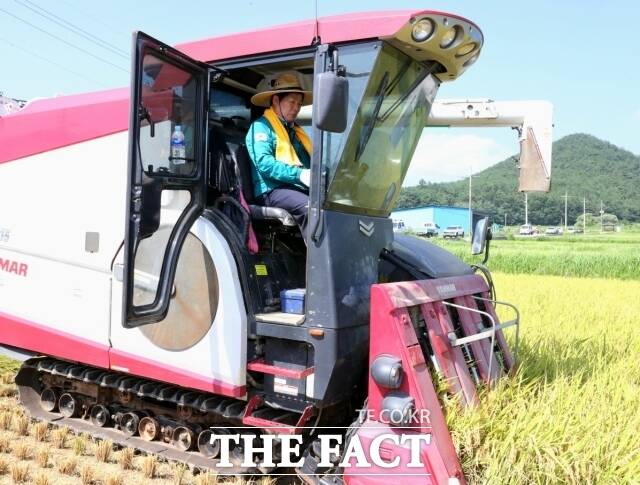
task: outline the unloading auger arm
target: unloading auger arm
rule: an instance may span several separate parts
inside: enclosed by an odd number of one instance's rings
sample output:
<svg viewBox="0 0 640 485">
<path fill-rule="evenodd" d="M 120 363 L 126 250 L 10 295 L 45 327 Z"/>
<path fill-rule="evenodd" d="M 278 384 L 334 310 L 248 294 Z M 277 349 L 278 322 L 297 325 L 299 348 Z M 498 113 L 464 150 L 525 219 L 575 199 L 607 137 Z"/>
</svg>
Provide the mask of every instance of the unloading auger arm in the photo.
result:
<svg viewBox="0 0 640 485">
<path fill-rule="evenodd" d="M 550 188 L 552 157 L 553 107 L 550 102 L 538 100 L 532 101 L 495 101 L 487 99 L 465 99 L 460 100 L 441 100 L 434 102 L 427 120 L 426 126 L 485 127 L 512 127 L 518 131 L 520 146 L 519 166 L 520 170 L 519 190 L 523 192 L 547 192 Z"/>
</svg>

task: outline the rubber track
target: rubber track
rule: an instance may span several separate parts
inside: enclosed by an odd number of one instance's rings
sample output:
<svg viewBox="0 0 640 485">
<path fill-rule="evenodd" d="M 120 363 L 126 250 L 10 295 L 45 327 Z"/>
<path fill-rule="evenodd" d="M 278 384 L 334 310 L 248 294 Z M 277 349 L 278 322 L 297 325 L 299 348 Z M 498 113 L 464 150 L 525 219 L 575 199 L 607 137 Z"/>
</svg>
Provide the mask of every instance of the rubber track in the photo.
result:
<svg viewBox="0 0 640 485">
<path fill-rule="evenodd" d="M 80 380 L 86 383 L 111 388 L 163 403 L 170 403 L 191 407 L 199 411 L 215 413 L 226 419 L 236 420 L 241 419 L 246 403 L 242 401 L 180 388 L 175 386 L 132 376 L 76 364 L 45 357 L 30 359 L 24 362 L 16 377 L 16 382 L 22 403 L 33 419 L 46 421 L 57 426 L 66 426 L 78 432 L 86 433 L 98 438 L 111 440 L 118 445 L 157 455 L 168 460 L 180 462 L 197 469 L 213 470 L 220 475 L 259 474 L 263 472 L 255 468 L 249 469 L 237 466 L 230 468 L 216 468 L 218 460 L 204 457 L 197 451 L 182 451 L 162 441 L 147 441 L 135 436 L 128 437 L 118 429 L 94 426 L 90 421 L 79 418 L 67 418 L 57 413 L 53 413 L 43 410 L 40 404 L 40 394 L 42 390 L 39 375 L 43 372 L 61 376 L 71 380 Z"/>
</svg>

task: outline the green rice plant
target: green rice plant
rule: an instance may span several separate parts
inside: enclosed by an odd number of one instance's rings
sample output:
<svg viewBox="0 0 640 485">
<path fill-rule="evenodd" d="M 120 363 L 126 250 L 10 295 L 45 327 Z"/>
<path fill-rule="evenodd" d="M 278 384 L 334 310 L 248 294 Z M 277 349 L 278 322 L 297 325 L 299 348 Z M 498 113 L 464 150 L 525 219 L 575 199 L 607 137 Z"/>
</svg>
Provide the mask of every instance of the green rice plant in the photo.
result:
<svg viewBox="0 0 640 485">
<path fill-rule="evenodd" d="M 73 450 L 76 455 L 81 456 L 85 453 L 87 446 L 88 441 L 88 437 L 85 433 L 80 435 L 76 436 L 73 442 Z"/>
</svg>

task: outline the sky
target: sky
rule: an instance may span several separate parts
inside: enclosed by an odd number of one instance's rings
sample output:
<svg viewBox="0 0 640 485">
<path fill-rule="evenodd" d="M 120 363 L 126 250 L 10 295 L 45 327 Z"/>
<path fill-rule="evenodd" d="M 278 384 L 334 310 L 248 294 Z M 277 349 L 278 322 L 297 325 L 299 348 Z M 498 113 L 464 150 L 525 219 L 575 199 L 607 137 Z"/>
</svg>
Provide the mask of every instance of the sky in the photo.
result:
<svg viewBox="0 0 640 485">
<path fill-rule="evenodd" d="M 364 11 L 405 9 L 445 11 L 463 16 L 477 24 L 484 33 L 485 42 L 479 60 L 455 82 L 442 84 L 437 99 L 484 98 L 503 101 L 535 99 L 550 100 L 554 106 L 554 141 L 572 133 L 588 133 L 640 155 L 640 51 L 636 34 L 640 16 L 640 1 L 538 0 L 531 2 L 495 1 L 445 1 L 317 0 L 318 16 Z M 165 0 L 118 0 L 95 2 L 76 0 L 0 0 L 0 92 L 12 98 L 26 99 L 84 92 L 129 85 L 131 32 L 138 30 L 171 44 L 313 18 L 316 6 L 314 0 L 278 1 L 253 0 L 172 2 Z M 404 185 L 414 185 L 421 179 L 433 182 L 459 179 L 518 153 L 516 132 L 506 128 L 431 128 L 424 131 Z M 75 28 L 80 35 L 73 33 L 63 26 Z"/>
</svg>

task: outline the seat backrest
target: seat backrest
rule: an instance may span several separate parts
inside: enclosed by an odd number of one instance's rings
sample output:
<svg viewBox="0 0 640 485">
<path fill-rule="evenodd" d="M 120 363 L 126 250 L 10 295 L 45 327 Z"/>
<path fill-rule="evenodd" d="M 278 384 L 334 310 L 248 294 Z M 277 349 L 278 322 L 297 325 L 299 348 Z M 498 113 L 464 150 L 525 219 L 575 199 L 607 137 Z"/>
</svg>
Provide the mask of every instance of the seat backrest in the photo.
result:
<svg viewBox="0 0 640 485">
<path fill-rule="evenodd" d="M 252 170 L 252 162 L 245 144 L 227 143 L 230 153 L 235 165 L 235 172 L 236 178 L 239 183 L 246 202 L 250 204 L 254 202 Z"/>
</svg>

